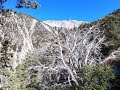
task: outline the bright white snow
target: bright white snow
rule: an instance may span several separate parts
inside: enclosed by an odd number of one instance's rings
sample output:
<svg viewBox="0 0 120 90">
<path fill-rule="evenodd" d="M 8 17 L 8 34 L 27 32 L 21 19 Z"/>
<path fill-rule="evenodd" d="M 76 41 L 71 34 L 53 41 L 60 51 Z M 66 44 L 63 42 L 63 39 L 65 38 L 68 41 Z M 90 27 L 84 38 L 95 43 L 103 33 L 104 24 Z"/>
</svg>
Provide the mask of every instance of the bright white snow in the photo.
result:
<svg viewBox="0 0 120 90">
<path fill-rule="evenodd" d="M 49 26 L 44 23 L 40 23 L 44 26 L 44 29 L 45 27 L 47 31 L 48 30 L 50 32 L 52 32 Z"/>
<path fill-rule="evenodd" d="M 82 23 L 86 23 L 84 21 L 70 20 L 49 20 L 45 21 L 42 21 L 52 27 L 59 27 L 57 28 L 61 27 L 70 29 L 75 27 L 79 27 Z"/>
</svg>

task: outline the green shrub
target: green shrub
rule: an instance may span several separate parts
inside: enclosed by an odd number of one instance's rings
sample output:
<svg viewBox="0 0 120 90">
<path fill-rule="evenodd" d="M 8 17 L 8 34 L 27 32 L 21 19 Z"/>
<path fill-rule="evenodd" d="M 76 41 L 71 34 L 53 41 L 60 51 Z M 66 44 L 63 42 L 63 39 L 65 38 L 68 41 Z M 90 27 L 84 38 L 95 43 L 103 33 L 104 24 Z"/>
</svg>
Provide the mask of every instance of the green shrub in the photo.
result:
<svg viewBox="0 0 120 90">
<path fill-rule="evenodd" d="M 92 66 L 88 65 L 83 67 L 79 70 L 78 69 L 77 75 L 78 73 L 77 79 L 79 83 L 79 84 L 78 86 L 72 85 L 74 86 L 67 87 L 63 89 L 60 90 L 106 90 L 109 86 L 110 85 L 109 82 L 110 80 L 114 79 L 115 76 L 114 75 L 112 71 L 112 70 L 111 66 L 105 66 L 107 65 L 103 66 L 94 67 Z"/>
</svg>

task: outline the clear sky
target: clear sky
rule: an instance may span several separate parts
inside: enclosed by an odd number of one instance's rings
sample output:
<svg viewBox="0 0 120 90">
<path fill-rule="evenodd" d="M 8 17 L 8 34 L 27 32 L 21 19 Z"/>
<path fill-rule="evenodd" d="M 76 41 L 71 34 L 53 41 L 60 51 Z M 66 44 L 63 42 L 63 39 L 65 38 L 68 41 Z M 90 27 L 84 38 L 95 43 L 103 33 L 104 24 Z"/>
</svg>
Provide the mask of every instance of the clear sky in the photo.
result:
<svg viewBox="0 0 120 90">
<path fill-rule="evenodd" d="M 9 1 L 5 3 L 6 7 L 7 8 L 11 8 L 15 10 L 16 11 L 25 13 L 30 15 L 42 21 L 45 20 L 70 20 L 68 19 L 76 20 L 89 21 L 93 21 L 101 18 L 115 10 L 119 8 L 120 8 L 120 0 L 36 0 L 40 3 L 41 7 L 40 8 L 36 10 L 28 9 L 17 9 L 16 10 L 15 5 L 13 1 L 15 0 L 7 0 Z"/>
</svg>

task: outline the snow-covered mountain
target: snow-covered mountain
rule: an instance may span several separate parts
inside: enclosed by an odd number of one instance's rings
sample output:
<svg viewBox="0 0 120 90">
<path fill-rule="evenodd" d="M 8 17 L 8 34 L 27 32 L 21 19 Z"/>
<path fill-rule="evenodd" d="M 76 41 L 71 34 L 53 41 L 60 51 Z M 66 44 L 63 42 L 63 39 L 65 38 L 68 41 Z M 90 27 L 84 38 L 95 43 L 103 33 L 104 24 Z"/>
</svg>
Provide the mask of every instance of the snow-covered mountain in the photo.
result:
<svg viewBox="0 0 120 90">
<path fill-rule="evenodd" d="M 46 24 L 47 24 L 52 27 L 59 27 L 57 28 L 62 27 L 70 29 L 75 27 L 79 27 L 82 23 L 86 23 L 84 21 L 70 20 L 45 20 L 47 21 L 42 21 Z"/>
</svg>

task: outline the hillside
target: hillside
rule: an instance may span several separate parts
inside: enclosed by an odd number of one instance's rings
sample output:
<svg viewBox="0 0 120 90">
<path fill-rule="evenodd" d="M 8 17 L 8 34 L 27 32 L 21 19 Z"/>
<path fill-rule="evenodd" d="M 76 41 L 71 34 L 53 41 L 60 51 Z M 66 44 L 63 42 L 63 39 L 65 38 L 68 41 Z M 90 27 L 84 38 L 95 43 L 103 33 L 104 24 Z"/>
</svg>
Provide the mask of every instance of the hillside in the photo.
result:
<svg viewBox="0 0 120 90">
<path fill-rule="evenodd" d="M 94 21 L 90 23 L 83 24 L 79 26 L 79 29 L 86 28 L 88 28 L 94 25 L 98 24 L 100 29 L 104 30 L 104 34 L 106 35 L 106 40 L 104 41 L 108 44 L 105 44 L 110 48 L 108 49 L 113 49 L 111 50 L 119 48 L 120 44 L 120 10 L 118 10 L 120 9 L 116 10 L 112 13 L 106 16 L 101 19 L 97 20 L 99 21 Z"/>
<path fill-rule="evenodd" d="M 54 28 L 28 15 L 7 10 L 8 11 L 0 12 L 0 51 L 1 55 L 0 64 L 1 77 L 3 81 L 1 83 L 1 87 L 4 90 L 9 87 L 12 90 L 54 90 L 57 86 L 56 90 L 60 90 L 60 87 L 64 87 L 77 86 L 76 88 L 82 88 L 87 90 L 86 83 L 87 83 L 90 89 L 95 89 L 99 90 L 102 87 L 100 81 L 97 79 L 100 79 L 104 88 L 106 88 L 109 80 L 113 79 L 113 76 L 111 68 L 106 66 L 104 68 L 104 64 L 110 64 L 109 61 L 113 62 L 115 61 L 119 62 L 120 53 L 119 46 L 120 36 L 119 31 L 120 27 L 120 23 L 119 10 L 116 11 L 100 20 L 93 22 L 84 24 L 82 21 L 61 21 L 56 23 L 59 27 L 58 23 L 64 22 L 59 26 L 64 28 Z M 87 69 L 91 74 L 87 74 Z M 95 77 L 92 76 L 95 72 Z M 94 82 L 94 79 L 98 81 Z M 83 81 L 81 80 L 85 80 L 85 83 Z M 76 25 L 76 27 L 72 27 Z M 92 84 L 89 82 L 93 82 Z M 62 90 L 68 90 L 67 89 Z M 57 21 L 52 21 L 55 22 Z M 74 90 L 76 89 L 71 89 Z"/>
<path fill-rule="evenodd" d="M 107 90 L 119 90 L 120 88 L 119 89 L 120 83 L 119 85 L 120 79 L 120 66 L 119 68 L 120 64 L 120 9 L 118 9 L 106 16 L 101 19 L 100 19 L 97 21 L 93 21 L 93 22 L 80 25 L 79 29 L 86 28 L 88 28 L 94 25 L 98 25 L 100 29 L 104 31 L 104 36 L 105 34 L 106 38 L 103 45 L 102 44 L 101 53 L 107 58 L 102 62 L 105 63 L 106 63 L 106 62 L 112 65 L 114 70 L 115 70 L 116 76 L 116 80 L 115 78 L 112 82 L 111 80 L 112 84 L 112 85 L 110 89 Z"/>
</svg>

